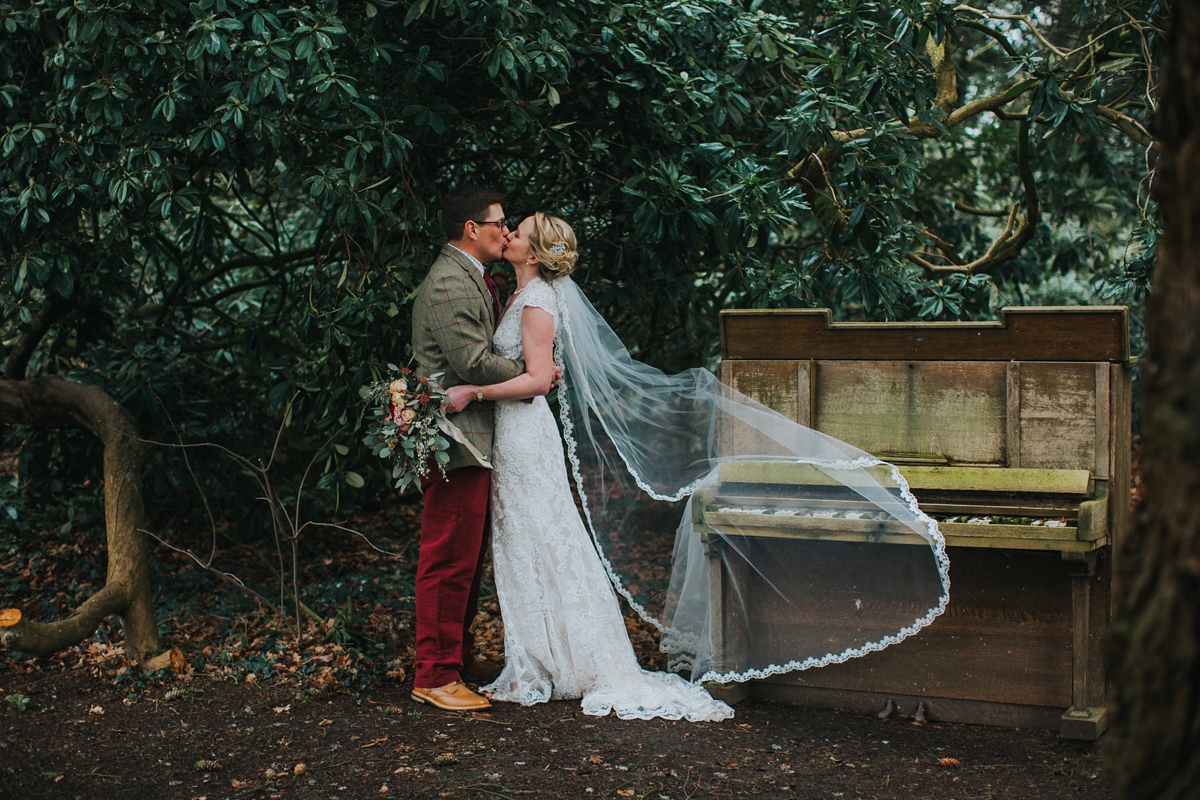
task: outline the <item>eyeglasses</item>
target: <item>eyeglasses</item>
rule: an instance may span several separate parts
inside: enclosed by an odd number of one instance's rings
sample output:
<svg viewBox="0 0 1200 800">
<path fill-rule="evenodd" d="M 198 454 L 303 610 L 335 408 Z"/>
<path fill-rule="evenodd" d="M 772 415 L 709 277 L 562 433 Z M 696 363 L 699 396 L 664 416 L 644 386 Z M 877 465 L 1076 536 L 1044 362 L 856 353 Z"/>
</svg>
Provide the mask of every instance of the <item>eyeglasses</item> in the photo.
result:
<svg viewBox="0 0 1200 800">
<path fill-rule="evenodd" d="M 489 225 L 493 224 L 498 226 L 499 229 L 503 230 L 506 226 L 506 218 L 502 218 L 498 220 L 470 220 L 478 225 Z"/>
</svg>

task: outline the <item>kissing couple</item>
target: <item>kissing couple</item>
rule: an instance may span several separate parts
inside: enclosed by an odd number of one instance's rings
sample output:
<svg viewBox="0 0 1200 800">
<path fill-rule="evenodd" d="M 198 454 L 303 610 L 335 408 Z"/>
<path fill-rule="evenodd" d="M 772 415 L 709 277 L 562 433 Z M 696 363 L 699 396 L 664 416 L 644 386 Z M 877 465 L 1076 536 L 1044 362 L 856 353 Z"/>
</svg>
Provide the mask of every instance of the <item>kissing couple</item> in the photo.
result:
<svg viewBox="0 0 1200 800">
<path fill-rule="evenodd" d="M 936 556 L 939 535 L 904 487 L 899 496 L 881 487 L 864 468 L 882 463 L 853 447 L 800 425 L 721 384 L 703 368 L 671 376 L 634 360 L 570 276 L 579 257 L 577 235 L 565 220 L 539 211 L 510 228 L 499 192 L 468 184 L 444 196 L 441 224 L 448 239 L 414 297 L 413 355 L 422 374 L 440 373 L 450 399 L 445 410 L 478 453 L 452 441 L 444 476 L 432 468 L 422 482 L 424 503 L 415 589 L 416 629 L 413 700 L 456 712 L 487 709 L 492 699 L 530 705 L 557 699 L 581 699 L 585 715 L 717 721 L 733 717 L 733 709 L 707 693 L 701 681 L 736 681 L 843 660 L 897 641 L 927 624 L 944 608 L 948 579 L 936 557 L 924 577 L 901 586 L 922 609 L 901 624 L 895 621 L 896 594 L 889 595 L 883 628 L 864 622 L 861 600 L 855 609 L 857 631 L 838 641 L 826 635 L 776 642 L 769 623 L 758 632 L 749 605 L 731 611 L 748 625 L 748 643 L 733 669 L 713 662 L 712 617 L 730 610 L 709 608 L 711 570 L 729 569 L 712 560 L 737 559 L 739 569 L 772 576 L 758 592 L 776 592 L 785 603 L 807 567 L 805 556 L 769 543 L 765 549 L 737 531 L 699 533 L 692 524 L 691 495 L 716 484 L 722 463 L 731 459 L 806 463 L 928 538 Z M 622 583 L 601 543 L 644 535 L 637 504 L 628 498 L 685 504 L 677 535 L 666 607 L 661 615 L 650 615 Z M 502 668 L 474 656 L 473 624 L 489 539 L 504 630 L 505 662 Z M 617 592 L 660 631 L 674 671 L 690 671 L 690 677 L 641 669 L 627 632 Z M 484 264 L 503 258 L 513 267 L 517 286 L 504 308 Z M 558 384 L 559 422 L 545 397 Z M 577 508 L 568 477 L 568 462 L 582 506 Z M 622 489 L 627 501 L 613 504 L 614 487 Z M 485 684 L 476 694 L 465 683 Z"/>
</svg>

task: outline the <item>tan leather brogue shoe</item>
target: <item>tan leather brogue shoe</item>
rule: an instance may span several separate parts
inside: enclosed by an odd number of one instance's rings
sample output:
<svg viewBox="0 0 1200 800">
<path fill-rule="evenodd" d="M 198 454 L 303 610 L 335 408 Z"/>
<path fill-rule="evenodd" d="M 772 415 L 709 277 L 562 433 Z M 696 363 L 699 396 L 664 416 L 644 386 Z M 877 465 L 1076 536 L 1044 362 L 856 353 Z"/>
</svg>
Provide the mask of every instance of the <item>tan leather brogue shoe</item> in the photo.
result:
<svg viewBox="0 0 1200 800">
<path fill-rule="evenodd" d="M 427 703 L 444 710 L 453 711 L 475 711 L 490 708 L 491 704 L 488 700 L 472 691 L 460 679 L 449 684 L 434 688 L 414 688 L 411 695 L 414 700 L 421 703 Z"/>
</svg>

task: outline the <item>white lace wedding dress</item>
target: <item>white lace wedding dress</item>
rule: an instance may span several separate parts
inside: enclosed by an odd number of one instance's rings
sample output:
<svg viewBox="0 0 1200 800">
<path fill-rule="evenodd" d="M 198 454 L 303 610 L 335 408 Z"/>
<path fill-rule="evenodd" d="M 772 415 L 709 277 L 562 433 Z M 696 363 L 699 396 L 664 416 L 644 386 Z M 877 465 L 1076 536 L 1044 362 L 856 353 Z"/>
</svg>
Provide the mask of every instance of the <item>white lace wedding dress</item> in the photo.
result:
<svg viewBox="0 0 1200 800">
<path fill-rule="evenodd" d="M 554 699 L 582 698 L 583 713 L 602 717 L 614 710 L 619 718 L 656 718 L 716 721 L 733 717 L 732 708 L 675 674 L 645 671 L 638 664 L 624 624 L 617 597 L 571 496 L 561 436 L 545 397 L 532 401 L 497 401 L 492 458 L 491 509 L 495 579 L 505 632 L 506 663 L 497 680 L 482 689 L 496 699 L 530 705 Z M 555 317 L 556 335 L 562 326 L 552 285 L 535 278 L 516 296 L 497 327 L 492 342 L 500 355 L 514 359 L 522 355 L 521 316 L 526 305 L 544 309 Z"/>
</svg>

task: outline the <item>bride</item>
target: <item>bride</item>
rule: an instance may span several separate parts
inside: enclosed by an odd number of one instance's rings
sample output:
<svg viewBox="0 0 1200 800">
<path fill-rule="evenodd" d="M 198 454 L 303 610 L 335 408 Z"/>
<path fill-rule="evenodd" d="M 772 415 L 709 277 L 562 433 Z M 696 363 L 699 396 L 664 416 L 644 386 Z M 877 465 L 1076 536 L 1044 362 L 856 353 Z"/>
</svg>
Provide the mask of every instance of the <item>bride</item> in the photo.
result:
<svg viewBox="0 0 1200 800">
<path fill-rule="evenodd" d="M 495 401 L 491 503 L 495 582 L 505 628 L 506 661 L 500 676 L 482 690 L 496 699 L 528 704 L 579 697 L 585 714 L 712 721 L 730 718 L 734 710 L 707 694 L 701 681 L 742 681 L 837 663 L 896 643 L 931 623 L 947 606 L 949 581 L 944 542 L 935 522 L 921 511 L 898 470 L 847 444 L 801 425 L 717 382 L 712 373 L 698 368 L 670 376 L 634 360 L 569 276 L 577 259 L 575 234 L 565 220 L 539 212 L 523 220 L 507 241 L 504 257 L 514 268 L 518 287 L 495 330 L 492 347 L 504 358 L 524 357 L 526 373 L 502 383 L 450 388 L 455 405 L 474 399 Z M 907 546 L 839 542 L 814 551 L 812 543 L 747 535 L 733 523 L 701 535 L 694 525 L 691 505 L 698 491 L 716 485 L 722 465 L 732 460 L 807 469 L 854 512 L 845 518 L 879 520 L 911 530 Z M 602 541 L 632 541 L 640 532 L 634 498 L 668 502 L 688 499 L 677 533 L 666 608 L 660 618 L 647 612 L 624 585 L 602 548 Z M 672 670 L 690 670 L 691 678 L 640 669 L 625 627 L 617 594 L 662 632 L 661 649 L 670 655 Z M 559 368 L 563 371 L 559 392 L 561 435 L 545 396 Z M 711 610 L 714 575 L 732 584 L 718 611 Z M 584 514 L 577 510 L 568 480 L 568 458 Z"/>
<path fill-rule="evenodd" d="M 619 718 L 656 718 L 719 721 L 733 716 L 732 708 L 675 674 L 644 671 L 639 665 L 627 633 L 617 597 L 572 498 L 560 434 L 545 396 L 555 376 L 554 344 L 563 322 L 552 283 L 570 274 L 577 258 L 575 234 L 564 220 L 539 213 L 524 219 L 510 237 L 503 257 L 515 268 L 517 290 L 500 318 L 492 341 L 498 355 L 525 359 L 526 373 L 503 383 L 459 389 L 466 397 L 496 401 L 492 461 L 491 508 L 495 583 L 505 629 L 505 664 L 500 675 L 481 691 L 495 699 L 530 705 L 554 699 L 581 698 L 584 714 L 603 716 L 615 710 Z"/>
</svg>

